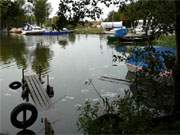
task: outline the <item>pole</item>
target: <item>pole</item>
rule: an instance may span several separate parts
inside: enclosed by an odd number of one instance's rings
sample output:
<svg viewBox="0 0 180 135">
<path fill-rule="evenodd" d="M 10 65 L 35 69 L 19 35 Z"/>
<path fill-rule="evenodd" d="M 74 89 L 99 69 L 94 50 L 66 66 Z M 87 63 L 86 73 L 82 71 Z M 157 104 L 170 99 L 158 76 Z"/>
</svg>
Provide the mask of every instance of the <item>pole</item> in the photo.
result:
<svg viewBox="0 0 180 135">
<path fill-rule="evenodd" d="M 175 0 L 176 10 L 176 32 L 175 30 L 176 34 L 176 58 L 175 67 L 173 72 L 174 82 L 175 90 L 174 88 L 175 98 L 174 109 L 174 113 L 176 114 L 180 113 L 180 0 Z"/>
</svg>

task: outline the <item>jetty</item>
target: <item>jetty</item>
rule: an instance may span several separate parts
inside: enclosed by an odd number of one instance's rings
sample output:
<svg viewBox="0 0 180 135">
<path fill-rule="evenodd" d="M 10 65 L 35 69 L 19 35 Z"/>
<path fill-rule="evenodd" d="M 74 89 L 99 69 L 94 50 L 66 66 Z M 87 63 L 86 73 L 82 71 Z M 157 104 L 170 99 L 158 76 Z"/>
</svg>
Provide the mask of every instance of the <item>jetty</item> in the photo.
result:
<svg viewBox="0 0 180 135">
<path fill-rule="evenodd" d="M 26 99 L 27 103 L 29 100 L 29 95 L 30 95 L 34 103 L 37 108 L 43 110 L 41 109 L 45 110 L 43 109 L 48 109 L 51 105 L 52 104 L 50 98 L 47 93 L 46 90 L 43 85 L 41 81 L 41 77 L 40 79 L 37 75 L 28 75 L 24 76 L 24 71 L 23 73 L 23 77 L 22 81 L 23 87 L 22 98 Z"/>
</svg>

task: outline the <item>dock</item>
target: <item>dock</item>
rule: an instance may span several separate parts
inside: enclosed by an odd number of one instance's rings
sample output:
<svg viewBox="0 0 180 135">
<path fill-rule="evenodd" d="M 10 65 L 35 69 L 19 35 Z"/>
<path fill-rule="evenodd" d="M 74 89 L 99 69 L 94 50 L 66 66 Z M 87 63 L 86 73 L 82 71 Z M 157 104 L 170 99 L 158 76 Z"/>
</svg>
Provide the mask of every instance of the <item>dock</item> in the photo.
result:
<svg viewBox="0 0 180 135">
<path fill-rule="evenodd" d="M 48 109 L 51 105 L 51 101 L 49 97 L 46 92 L 46 90 L 43 86 L 40 80 L 37 75 L 30 75 L 28 76 L 24 76 L 23 80 L 24 88 L 23 90 L 27 92 L 28 93 L 27 98 L 27 100 L 29 100 L 28 97 L 29 93 L 35 105 L 38 109 Z"/>
</svg>

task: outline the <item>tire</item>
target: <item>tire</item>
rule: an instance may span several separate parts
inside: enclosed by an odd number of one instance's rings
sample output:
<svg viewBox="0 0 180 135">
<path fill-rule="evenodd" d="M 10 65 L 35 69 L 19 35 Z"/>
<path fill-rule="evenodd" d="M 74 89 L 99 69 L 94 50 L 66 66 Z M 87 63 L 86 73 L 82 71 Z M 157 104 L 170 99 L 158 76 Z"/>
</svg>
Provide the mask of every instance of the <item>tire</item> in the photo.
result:
<svg viewBox="0 0 180 135">
<path fill-rule="evenodd" d="M 36 135 L 34 131 L 26 129 L 24 130 L 23 130 L 17 133 L 16 135 Z"/>
<path fill-rule="evenodd" d="M 26 128 L 31 126 L 36 120 L 38 115 L 38 112 L 34 105 L 33 105 L 29 103 L 23 103 L 19 105 L 14 108 L 11 113 L 10 117 L 12 125 L 17 128 L 22 129 L 26 129 Z M 26 110 L 31 111 L 31 115 L 29 119 L 23 122 L 24 121 L 19 121 L 17 118 L 17 117 L 20 112 L 26 111 L 28 111 Z"/>
<path fill-rule="evenodd" d="M 14 82 L 13 82 L 10 84 L 9 85 L 10 88 L 15 90 L 16 89 L 20 88 L 22 86 L 21 82 L 17 81 L 16 81 Z"/>
</svg>

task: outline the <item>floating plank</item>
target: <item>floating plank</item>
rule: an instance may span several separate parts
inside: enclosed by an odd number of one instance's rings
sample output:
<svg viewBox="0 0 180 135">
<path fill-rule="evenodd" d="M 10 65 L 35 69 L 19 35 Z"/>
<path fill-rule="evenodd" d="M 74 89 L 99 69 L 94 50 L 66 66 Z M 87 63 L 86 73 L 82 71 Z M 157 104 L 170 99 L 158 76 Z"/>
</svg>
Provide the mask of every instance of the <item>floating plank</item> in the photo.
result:
<svg viewBox="0 0 180 135">
<path fill-rule="evenodd" d="M 131 83 L 133 81 L 123 79 L 117 78 L 106 76 L 102 76 L 98 79 L 103 80 L 113 80 L 121 82 L 123 81 L 124 82 Z"/>
<path fill-rule="evenodd" d="M 40 109 L 48 109 L 50 107 L 51 103 L 50 99 L 47 94 L 46 91 L 40 81 L 36 75 L 29 75 L 31 76 L 26 76 L 24 77 L 25 83 L 28 85 L 26 86 L 29 91 L 30 95 L 31 95 L 32 99 L 37 107 Z"/>
</svg>

